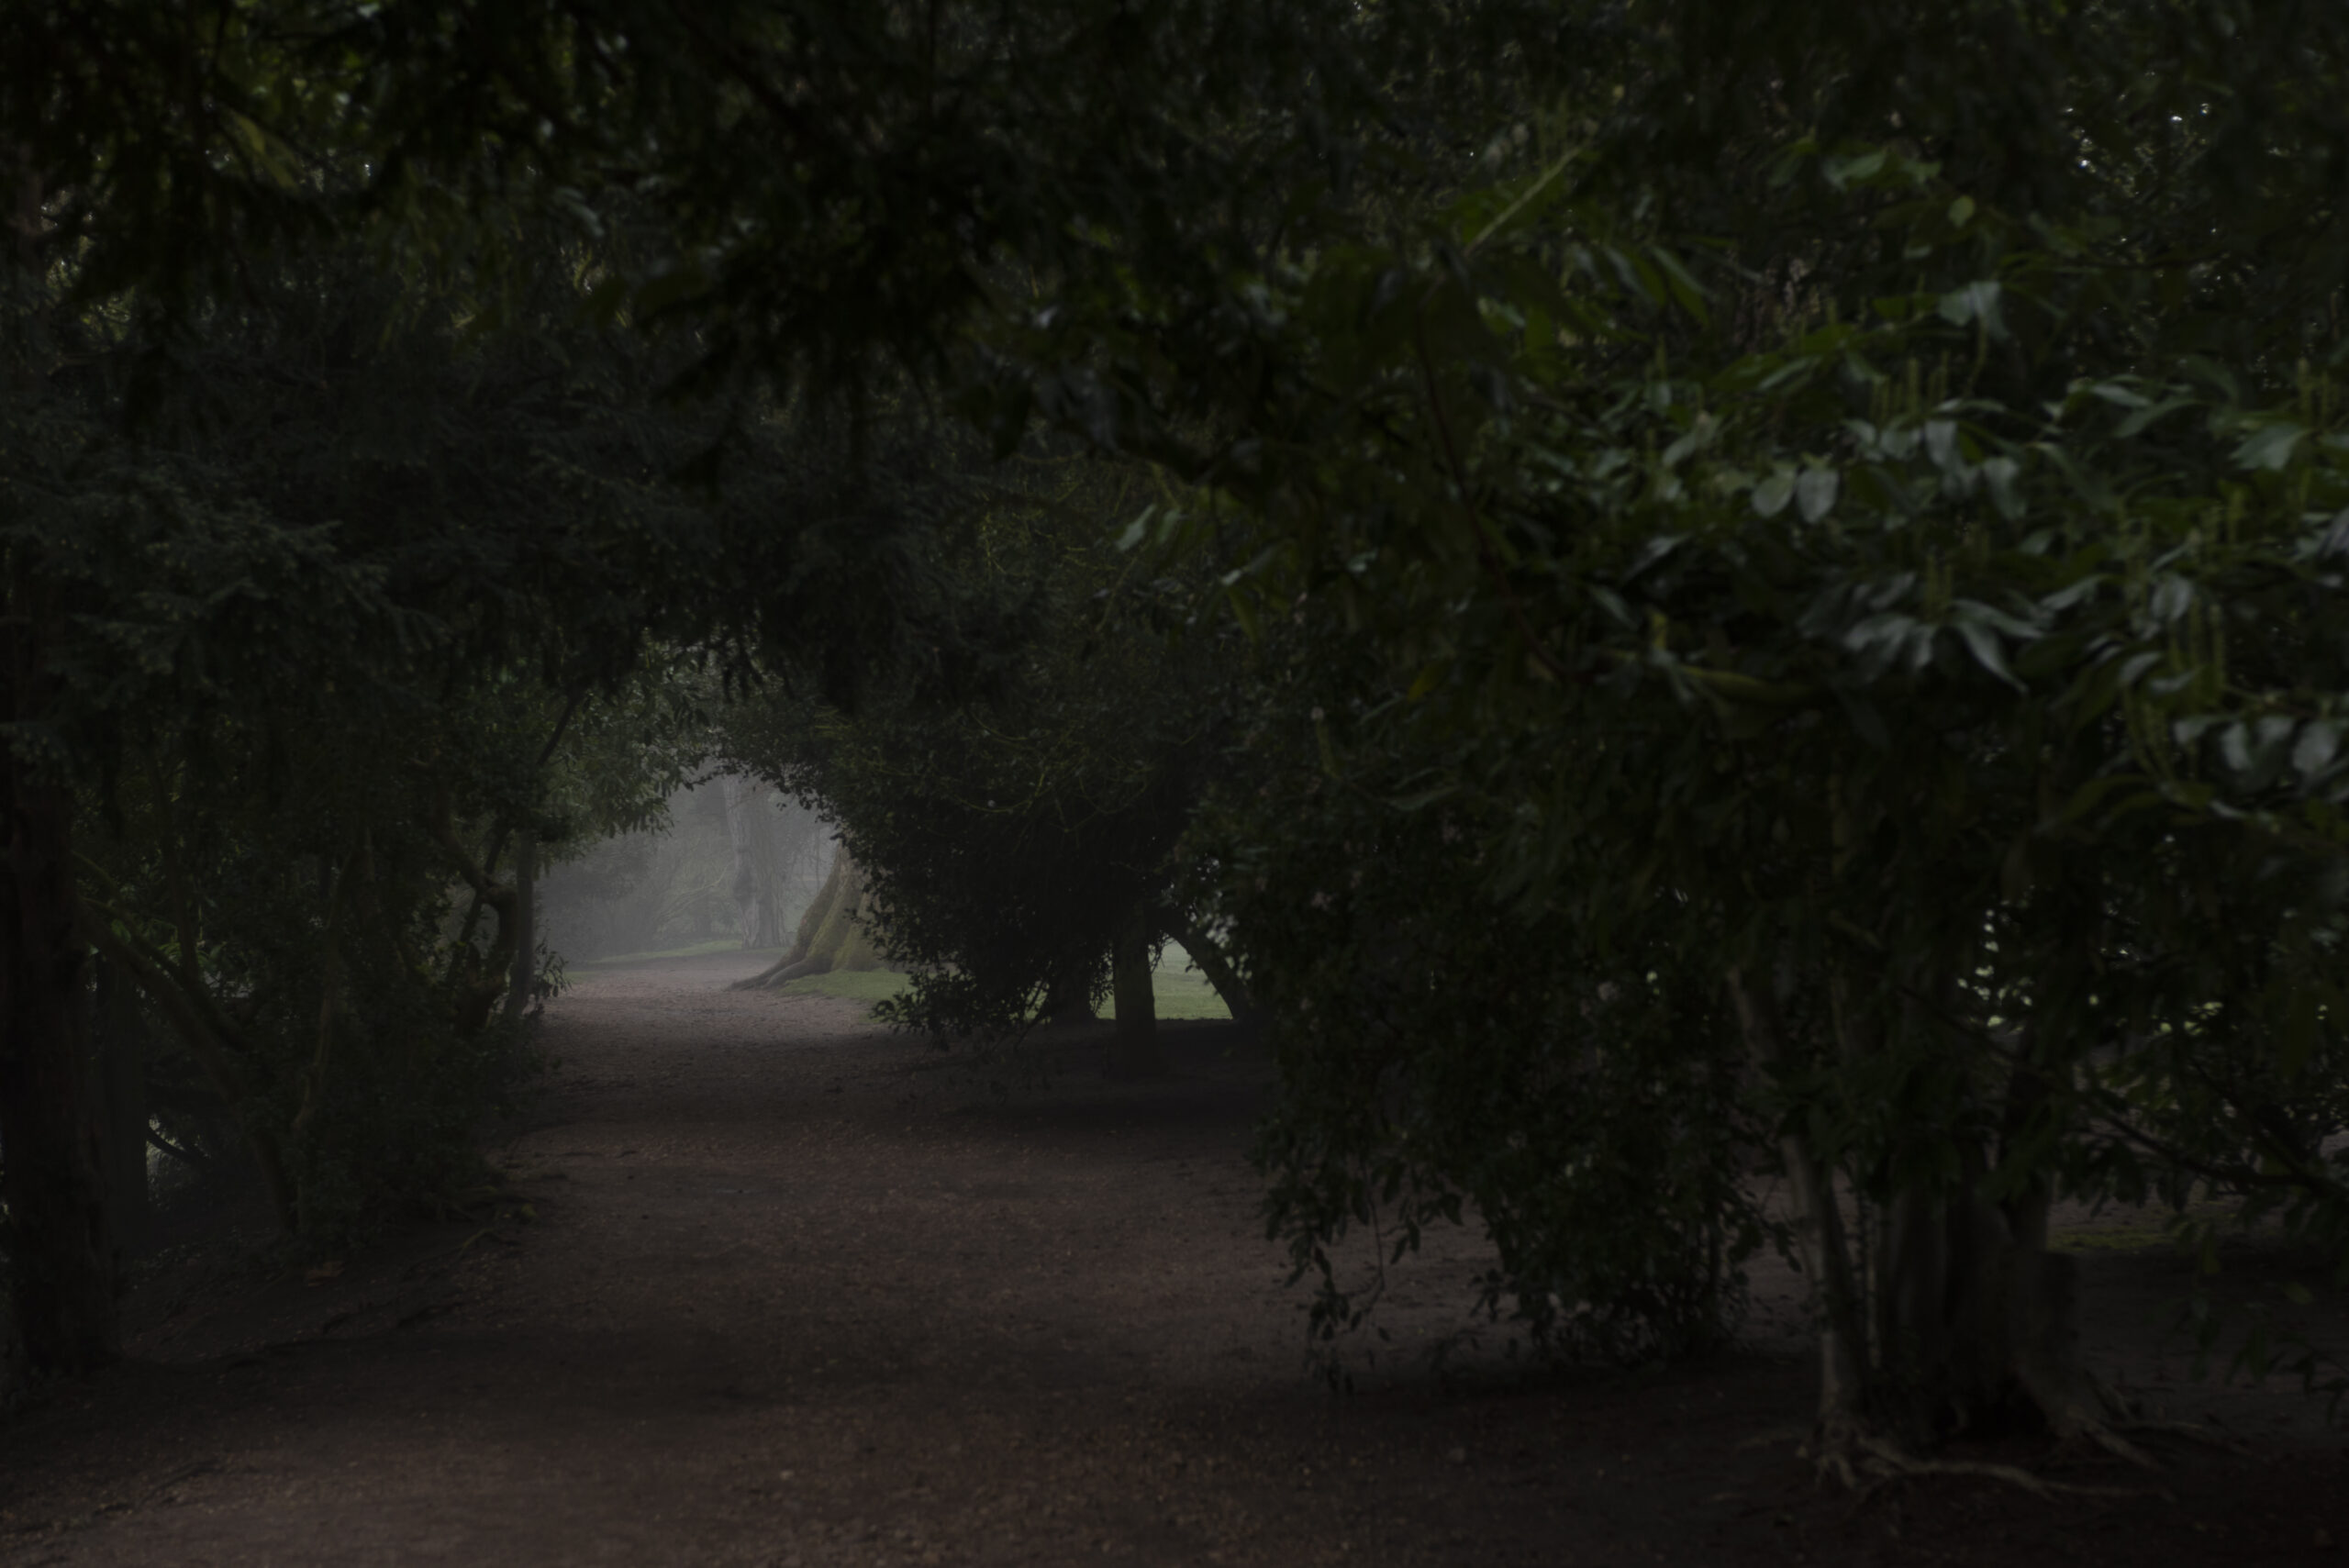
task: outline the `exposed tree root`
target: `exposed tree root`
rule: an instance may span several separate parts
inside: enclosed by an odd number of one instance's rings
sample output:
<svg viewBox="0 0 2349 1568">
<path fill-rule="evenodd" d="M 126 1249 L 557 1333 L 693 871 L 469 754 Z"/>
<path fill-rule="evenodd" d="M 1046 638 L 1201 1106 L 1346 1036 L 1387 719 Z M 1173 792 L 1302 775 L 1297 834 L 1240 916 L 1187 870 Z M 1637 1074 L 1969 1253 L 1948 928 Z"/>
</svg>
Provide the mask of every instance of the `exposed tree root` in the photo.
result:
<svg viewBox="0 0 2349 1568">
<path fill-rule="evenodd" d="M 2247 1443 L 2229 1434 L 2199 1423 L 2178 1420 L 2138 1418 L 2119 1424 L 2118 1430 L 2157 1432 L 2182 1438 L 2219 1449 L 2243 1458 L 2256 1458 L 2255 1451 Z"/>
<path fill-rule="evenodd" d="M 2157 1459 L 2121 1435 L 2121 1429 L 2100 1421 L 2079 1424 L 2073 1435 L 2086 1439 L 2109 1453 L 2146 1470 L 2157 1472 L 2163 1468 Z"/>
<path fill-rule="evenodd" d="M 2000 1482 L 2050 1501 L 2061 1496 L 2139 1497 L 2148 1495 L 2140 1489 L 2055 1481 L 2017 1465 L 1976 1461 L 1936 1460 L 1919 1457 L 1847 1411 L 1822 1420 L 1814 1439 L 1816 1469 L 1821 1480 L 1831 1477 L 1858 1496 L 1854 1511 L 1863 1508 L 1882 1490 L 1899 1482 L 1935 1476 L 1964 1476 Z M 2088 1380 L 2049 1418 L 2060 1442 L 2066 1446 L 2088 1446 L 2156 1474 L 2165 1470 L 2160 1460 L 2123 1434 L 2162 1433 L 2217 1447 L 2242 1457 L 2253 1457 L 2254 1451 L 2238 1439 L 2199 1423 L 2144 1417 L 2134 1401 L 2100 1381 Z"/>
<path fill-rule="evenodd" d="M 2159 1472 L 2163 1467 L 2158 1460 L 2121 1434 L 2130 1433 L 2161 1433 L 2190 1440 L 2249 1459 L 2254 1451 L 2239 1440 L 2198 1423 L 2144 1416 L 2140 1402 L 2099 1377 L 2087 1380 L 2102 1413 L 2091 1415 L 2076 1401 L 2068 1405 L 2056 1429 L 2062 1436 L 2087 1439 L 2103 1450 L 2141 1467 Z"/>
<path fill-rule="evenodd" d="M 1864 1501 L 1883 1487 L 1900 1481 L 1936 1476 L 1967 1476 L 1998 1481 L 2021 1488 L 2044 1499 L 2053 1500 L 2059 1495 L 2133 1498 L 2144 1495 L 2133 1488 L 2099 1486 L 2051 1481 L 2018 1466 L 1985 1462 L 1918 1459 L 1882 1438 L 1855 1433 L 1850 1440 L 1861 1454 L 1855 1465 L 1852 1454 L 1841 1449 L 1824 1450 L 1817 1462 L 1822 1474 L 1832 1474 L 1847 1487 L 1862 1493 Z M 1874 1479 L 1863 1483 L 1859 1476 L 1864 1473 Z"/>
</svg>

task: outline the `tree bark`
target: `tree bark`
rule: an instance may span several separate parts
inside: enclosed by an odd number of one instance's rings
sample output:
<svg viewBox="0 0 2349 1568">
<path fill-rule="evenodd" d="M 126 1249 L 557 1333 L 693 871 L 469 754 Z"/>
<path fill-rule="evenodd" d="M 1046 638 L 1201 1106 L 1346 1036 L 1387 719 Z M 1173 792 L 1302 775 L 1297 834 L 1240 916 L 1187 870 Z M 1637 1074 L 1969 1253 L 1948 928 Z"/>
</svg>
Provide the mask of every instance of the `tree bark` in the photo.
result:
<svg viewBox="0 0 2349 1568">
<path fill-rule="evenodd" d="M 251 1054 L 233 1025 L 206 990 L 185 988 L 166 962 L 135 940 L 127 940 L 84 908 L 77 912 L 84 940 L 132 978 L 170 1024 L 223 1104 L 230 1108 L 260 1171 L 282 1225 L 290 1233 L 297 1224 L 294 1191 L 278 1142 L 246 1113 L 252 1102 L 241 1064 Z"/>
<path fill-rule="evenodd" d="M 526 827 L 519 831 L 516 852 L 515 890 L 516 940 L 513 948 L 504 1012 L 508 1020 L 526 1017 L 532 996 L 537 972 L 535 903 L 536 843 L 534 831 Z"/>
<path fill-rule="evenodd" d="M 1270 1018 L 1255 1001 L 1227 956 L 1214 940 L 1193 922 L 1171 916 L 1166 922 L 1167 934 L 1178 941 L 1229 1009 L 1235 1022 L 1251 1034 L 1261 1033 Z"/>
<path fill-rule="evenodd" d="M 759 974 L 734 984 L 741 989 L 778 986 L 807 976 L 827 973 L 881 969 L 887 964 L 863 919 L 868 903 L 863 873 L 844 844 L 822 889 L 802 918 L 794 945 L 779 962 Z"/>
<path fill-rule="evenodd" d="M 1818 1430 L 1821 1445 L 1843 1446 L 1862 1430 L 1867 1417 L 1866 1331 L 1859 1289 L 1834 1189 L 1831 1169 L 1798 1133 L 1789 1129 L 1779 1140 L 1793 1200 L 1793 1226 L 1798 1261 L 1810 1287 L 1820 1362 Z M 1786 1063 L 1787 1041 L 1766 981 L 1750 985 L 1741 973 L 1732 969 L 1727 982 L 1750 1062 L 1762 1077 Z"/>
<path fill-rule="evenodd" d="M 721 782 L 732 862 L 731 889 L 739 912 L 739 926 L 746 950 L 782 947 L 780 899 L 771 809 L 767 789 L 756 781 L 738 774 L 728 774 Z"/>
<path fill-rule="evenodd" d="M 444 784 L 436 790 L 435 817 L 429 825 L 439 844 L 473 893 L 473 901 L 451 954 L 447 984 L 453 997 L 452 1017 L 458 1034 L 466 1038 L 480 1032 L 507 992 L 517 953 L 519 919 L 517 886 L 496 882 L 493 875 L 503 836 L 491 841 L 488 865 L 477 864 L 456 831 L 450 789 Z M 497 919 L 485 957 L 473 949 L 472 936 L 479 911 L 486 906 Z"/>
<path fill-rule="evenodd" d="M 1798 1257 L 1811 1285 L 1820 1361 L 1818 1441 L 1822 1459 L 1831 1463 L 1886 1438 L 1919 1451 L 1959 1433 L 1992 1435 L 2019 1424 L 2042 1425 L 2057 1436 L 2089 1435 L 2117 1452 L 2128 1451 L 2108 1424 L 2115 1407 L 2079 1360 L 2076 1265 L 2047 1247 L 2052 1188 L 2040 1179 L 2000 1203 L 1988 1199 L 1994 1150 L 1967 1150 L 1953 1187 L 1894 1191 L 1886 1198 L 1873 1238 L 1872 1266 L 1863 1272 L 1837 1200 L 1834 1170 L 1797 1130 L 1780 1140 L 1792 1195 Z M 1730 991 L 1753 1065 L 1765 1071 L 1787 1062 L 1776 1006 L 1764 988 L 1731 972 Z M 2009 1082 L 2004 1145 L 2011 1147 L 2046 1088 L 2032 1069 L 2023 1066 Z M 1848 1051 L 1855 1040 L 1846 1029 L 1839 1045 Z"/>
<path fill-rule="evenodd" d="M 1082 970 L 1073 970 L 1048 984 L 1039 1012 L 1039 1021 L 1048 1027 L 1074 1028 L 1097 1022 L 1097 1018 L 1091 994 L 1089 976 Z"/>
<path fill-rule="evenodd" d="M 110 1362 L 120 1353 L 116 1271 L 106 1208 L 102 1140 L 88 1051 L 88 949 L 76 933 L 72 845 L 72 794 L 61 780 L 39 777 L 21 751 L 0 744 L 0 1200 L 7 1207 L 11 1299 L 28 1368 L 36 1374 L 78 1375 Z M 0 640 L 6 688 L 0 695 L 0 724 L 36 734 L 48 720 L 55 692 L 43 656 L 53 617 L 28 559 L 11 560 Z"/>
<path fill-rule="evenodd" d="M 148 1162 L 149 1108 L 146 1081 L 147 1032 L 131 978 L 118 964 L 98 960 L 95 993 L 95 1043 L 105 1130 L 104 1151 L 108 1222 L 119 1268 L 128 1251 L 144 1243 L 149 1220 Z"/>
<path fill-rule="evenodd" d="M 1152 965 L 1152 930 L 1148 907 L 1137 905 L 1119 930 L 1113 960 L 1112 988 L 1117 1023 L 1110 1045 L 1109 1070 L 1112 1076 L 1129 1078 L 1164 1076 L 1168 1071 L 1156 1026 Z"/>
</svg>

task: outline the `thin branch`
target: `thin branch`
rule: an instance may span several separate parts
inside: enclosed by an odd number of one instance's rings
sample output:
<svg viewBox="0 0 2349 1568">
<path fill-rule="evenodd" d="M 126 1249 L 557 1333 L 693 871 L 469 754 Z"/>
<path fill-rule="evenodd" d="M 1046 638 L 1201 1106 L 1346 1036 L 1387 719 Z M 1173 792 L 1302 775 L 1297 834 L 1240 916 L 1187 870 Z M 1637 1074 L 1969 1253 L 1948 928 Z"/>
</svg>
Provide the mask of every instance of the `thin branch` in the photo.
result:
<svg viewBox="0 0 2349 1568">
<path fill-rule="evenodd" d="M 213 1162 L 174 1143 L 164 1137 L 150 1125 L 147 1129 L 146 1138 L 149 1144 L 162 1152 L 197 1170 L 208 1170 L 213 1168 Z"/>
<path fill-rule="evenodd" d="M 1467 243 L 1463 251 L 1464 258 L 1473 257 L 1476 250 L 1552 183 L 1564 170 L 1577 154 L 1577 150 L 1571 150 L 1557 160 L 1535 181 Z"/>
<path fill-rule="evenodd" d="M 134 934 L 126 939 L 86 901 L 76 901 L 76 922 L 83 940 L 128 972 L 166 1017 L 215 1089 L 235 1109 L 282 1224 L 290 1232 L 297 1222 L 293 1192 L 275 1142 L 245 1117 L 244 1073 L 232 1051 L 243 1041 L 200 985 L 191 993 L 177 983 L 165 963 L 139 950 L 146 945 Z"/>
</svg>

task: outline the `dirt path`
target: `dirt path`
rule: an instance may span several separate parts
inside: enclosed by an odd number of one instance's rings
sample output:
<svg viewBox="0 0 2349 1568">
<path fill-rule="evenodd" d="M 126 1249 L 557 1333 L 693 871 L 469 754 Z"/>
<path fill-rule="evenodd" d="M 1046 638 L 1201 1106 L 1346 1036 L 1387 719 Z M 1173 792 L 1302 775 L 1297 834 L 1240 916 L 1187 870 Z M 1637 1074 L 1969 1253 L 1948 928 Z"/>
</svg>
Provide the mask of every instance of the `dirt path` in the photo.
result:
<svg viewBox="0 0 2349 1568">
<path fill-rule="evenodd" d="M 1301 1301 L 1254 1219 L 1258 1188 L 1241 1155 L 1264 1071 L 1212 1026 L 1175 1026 L 1174 1083 L 1110 1085 L 1074 1050 L 1058 1080 L 1006 1095 L 860 1022 L 853 1005 L 723 990 L 756 962 L 731 956 L 599 970 L 550 1011 L 557 1087 L 507 1154 L 532 1221 L 422 1233 L 317 1282 L 164 1275 L 132 1302 L 137 1361 L 88 1386 L 53 1393 L 0 1428 L 0 1564 L 1265 1564 L 2349 1562 L 2345 1445 L 2282 1389 L 2179 1395 L 2181 1414 L 2216 1407 L 2256 1439 L 2252 1461 L 2185 1449 L 2159 1479 L 2083 1460 L 2064 1476 L 2133 1495 L 2043 1502 L 1987 1482 L 1942 1481 L 1868 1500 L 1816 1489 L 1795 1450 L 1808 1373 L 1787 1341 L 1687 1372 L 1438 1386 L 1414 1358 L 1459 1326 L 1476 1250 L 1454 1240 L 1400 1276 L 1384 1319 L 1395 1340 L 1353 1398 L 1332 1397 L 1305 1373 Z M 2092 1260 L 2091 1287 L 2138 1309 L 2159 1294 L 2122 1260 Z M 2098 1347 L 2142 1385 L 2157 1373 L 2148 1335 Z M 1791 1322 L 1782 1279 L 1760 1322 Z"/>
</svg>

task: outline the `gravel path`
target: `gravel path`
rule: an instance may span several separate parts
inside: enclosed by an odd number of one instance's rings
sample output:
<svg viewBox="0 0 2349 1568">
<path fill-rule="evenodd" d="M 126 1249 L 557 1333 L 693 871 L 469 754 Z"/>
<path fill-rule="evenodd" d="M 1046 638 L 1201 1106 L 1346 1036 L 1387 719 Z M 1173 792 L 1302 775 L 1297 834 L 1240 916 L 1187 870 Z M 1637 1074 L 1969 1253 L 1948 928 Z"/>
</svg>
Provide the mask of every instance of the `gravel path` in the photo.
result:
<svg viewBox="0 0 2349 1568">
<path fill-rule="evenodd" d="M 1446 1391 L 1423 1356 L 1459 1329 L 1479 1250 L 1456 1237 L 1397 1273 L 1381 1320 L 1393 1338 L 1350 1350 L 1359 1393 L 1333 1397 L 1308 1368 L 1300 1292 L 1255 1218 L 1260 1189 L 1242 1155 L 1267 1069 L 1215 1025 L 1172 1025 L 1173 1082 L 1111 1084 L 1082 1040 L 1036 1053 L 1058 1073 L 998 1093 L 977 1073 L 865 1025 L 852 1004 L 725 990 L 757 960 L 726 955 L 594 970 L 550 1010 L 545 1038 L 562 1061 L 551 1094 L 503 1155 L 530 1220 L 430 1229 L 315 1281 L 204 1272 L 149 1283 L 132 1304 L 136 1360 L 90 1385 L 54 1392 L 0 1428 L 0 1563 L 146 1564 L 1453 1564 L 1908 1562 L 2340 1561 L 2349 1476 L 2339 1435 L 2296 1423 L 2252 1464 L 2187 1452 L 2166 1480 L 2085 1466 L 2075 1478 L 2142 1488 L 2133 1499 L 2043 1503 L 1985 1482 L 1943 1482 L 1867 1503 L 1815 1489 L 1795 1450 L 1808 1373 L 1782 1342 L 1711 1366 L 1661 1374 L 1504 1379 L 1490 1343 L 1466 1352 L 1467 1383 Z"/>
</svg>

